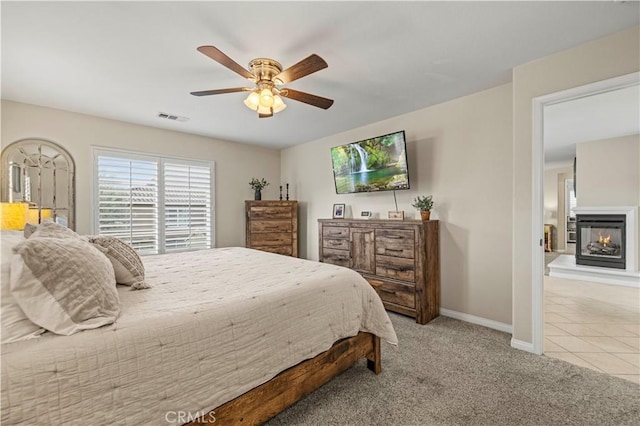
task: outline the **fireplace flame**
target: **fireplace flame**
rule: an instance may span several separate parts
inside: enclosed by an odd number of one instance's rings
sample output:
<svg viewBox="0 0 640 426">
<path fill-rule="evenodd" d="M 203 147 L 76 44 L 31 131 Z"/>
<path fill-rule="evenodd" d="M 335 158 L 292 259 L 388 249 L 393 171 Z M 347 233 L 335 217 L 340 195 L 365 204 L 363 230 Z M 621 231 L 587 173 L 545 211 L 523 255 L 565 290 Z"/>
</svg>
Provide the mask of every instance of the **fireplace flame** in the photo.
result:
<svg viewBox="0 0 640 426">
<path fill-rule="evenodd" d="M 606 246 L 611 243 L 611 236 L 610 234 L 605 237 L 604 238 L 601 231 L 599 231 L 599 234 L 598 243 L 602 244 Z"/>
</svg>

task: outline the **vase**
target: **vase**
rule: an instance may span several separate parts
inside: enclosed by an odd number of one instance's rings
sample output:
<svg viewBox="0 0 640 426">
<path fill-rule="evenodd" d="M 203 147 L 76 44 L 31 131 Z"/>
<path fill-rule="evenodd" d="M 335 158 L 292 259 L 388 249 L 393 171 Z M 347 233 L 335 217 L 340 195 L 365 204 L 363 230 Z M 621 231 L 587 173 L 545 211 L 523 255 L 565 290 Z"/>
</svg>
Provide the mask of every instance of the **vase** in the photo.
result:
<svg viewBox="0 0 640 426">
<path fill-rule="evenodd" d="M 430 219 L 430 210 L 423 210 L 425 211 L 420 211 L 422 220 L 425 221 L 431 220 Z"/>
<path fill-rule="evenodd" d="M 254 200 L 261 200 L 261 190 L 257 189 L 256 188 L 254 195 Z"/>
</svg>

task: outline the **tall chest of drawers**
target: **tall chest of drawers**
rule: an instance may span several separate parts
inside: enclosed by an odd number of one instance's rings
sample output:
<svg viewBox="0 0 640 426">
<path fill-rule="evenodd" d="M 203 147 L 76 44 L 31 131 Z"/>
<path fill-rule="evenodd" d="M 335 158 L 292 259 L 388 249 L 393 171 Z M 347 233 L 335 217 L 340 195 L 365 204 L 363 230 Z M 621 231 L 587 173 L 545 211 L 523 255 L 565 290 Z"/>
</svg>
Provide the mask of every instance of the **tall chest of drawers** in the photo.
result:
<svg viewBox="0 0 640 426">
<path fill-rule="evenodd" d="M 381 298 L 386 309 L 413 317 L 422 325 L 439 316 L 440 292 L 439 221 L 404 221 L 341 219 L 320 219 L 318 223 L 319 231 L 319 257 L 320 261 L 350 268 L 360 273 L 374 288 Z"/>
<path fill-rule="evenodd" d="M 277 201 L 267 200 L 261 201 L 247 200 L 245 204 L 246 234 L 245 246 L 251 248 L 274 253 L 298 257 L 298 240 L 297 235 L 298 229 L 297 222 L 298 218 L 297 209 L 297 201 Z"/>
</svg>

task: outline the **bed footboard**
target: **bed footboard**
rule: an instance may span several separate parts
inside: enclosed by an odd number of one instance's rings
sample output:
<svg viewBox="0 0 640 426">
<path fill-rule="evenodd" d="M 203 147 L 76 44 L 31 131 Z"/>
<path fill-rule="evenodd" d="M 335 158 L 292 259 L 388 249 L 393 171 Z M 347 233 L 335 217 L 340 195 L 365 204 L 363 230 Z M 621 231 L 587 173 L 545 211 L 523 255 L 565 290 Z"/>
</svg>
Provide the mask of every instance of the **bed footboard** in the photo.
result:
<svg viewBox="0 0 640 426">
<path fill-rule="evenodd" d="M 367 358 L 367 367 L 376 374 L 381 373 L 381 361 L 380 338 L 370 333 L 360 332 L 358 335 L 338 341 L 328 350 L 316 356 L 282 372 L 269 381 L 255 388 L 215 409 L 209 414 L 188 424 L 192 426 L 210 424 L 215 417 L 215 424 L 226 425 L 260 425 L 346 370 L 361 358 Z"/>
</svg>

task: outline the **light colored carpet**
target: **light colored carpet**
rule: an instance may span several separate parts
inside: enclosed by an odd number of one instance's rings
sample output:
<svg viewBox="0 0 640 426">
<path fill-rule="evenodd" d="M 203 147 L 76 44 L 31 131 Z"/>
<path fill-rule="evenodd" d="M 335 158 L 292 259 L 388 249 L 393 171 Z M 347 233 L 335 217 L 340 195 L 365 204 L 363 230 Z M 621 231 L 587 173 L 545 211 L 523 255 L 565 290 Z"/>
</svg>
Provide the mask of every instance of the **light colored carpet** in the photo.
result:
<svg viewBox="0 0 640 426">
<path fill-rule="evenodd" d="M 383 372 L 378 377 L 366 369 L 365 362 L 361 362 L 268 422 L 270 426 L 283 425 L 535 425 L 640 425 L 640 388 L 637 384 L 544 356 L 538 356 L 510 348 L 510 335 L 482 327 L 444 317 L 440 317 L 423 327 L 407 317 L 390 314 L 401 344 L 397 349 L 383 342 Z"/>
</svg>

